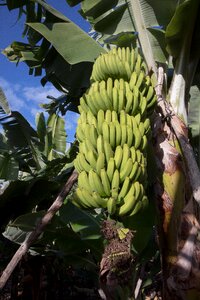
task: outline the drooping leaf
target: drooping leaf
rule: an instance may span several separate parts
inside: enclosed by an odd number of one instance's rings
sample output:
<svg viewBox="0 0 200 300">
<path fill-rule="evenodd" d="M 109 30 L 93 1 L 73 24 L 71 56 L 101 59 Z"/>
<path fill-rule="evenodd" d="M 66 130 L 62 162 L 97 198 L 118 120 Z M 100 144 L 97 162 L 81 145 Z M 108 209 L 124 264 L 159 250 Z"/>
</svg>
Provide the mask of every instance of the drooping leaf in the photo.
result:
<svg viewBox="0 0 200 300">
<path fill-rule="evenodd" d="M 47 128 L 48 148 L 48 160 L 52 160 L 54 158 L 59 157 L 64 155 L 66 150 L 66 137 L 65 124 L 64 119 L 55 114 L 51 114 L 53 115 L 50 115 L 47 121 Z"/>
<path fill-rule="evenodd" d="M 57 51 L 68 63 L 72 64 L 79 63 L 83 61 L 93 62 L 94 60 L 100 53 L 100 47 L 87 35 L 71 22 L 63 22 L 61 23 L 48 23 L 44 24 L 38 23 L 28 23 L 28 27 L 29 26 L 39 33 L 50 42 Z M 73 47 L 73 45 L 80 45 L 77 47 Z M 62 42 L 65 41 L 65 43 Z M 73 40 L 73 44 L 72 43 Z"/>
<path fill-rule="evenodd" d="M 185 42 L 186 41 L 184 40 L 189 38 L 191 40 L 193 33 L 195 22 L 198 12 L 199 4 L 199 0 L 185 0 L 179 5 L 178 5 L 174 15 L 167 27 L 166 32 L 167 49 L 170 54 L 174 57 L 178 57 Z"/>
<path fill-rule="evenodd" d="M 81 3 L 81 13 L 91 24 L 95 30 L 102 34 L 100 41 L 105 43 L 110 41 L 117 35 L 126 36 L 127 32 L 137 33 L 143 53 L 150 69 L 155 65 L 155 61 L 166 63 L 168 55 L 165 49 L 165 45 L 164 32 L 174 13 L 177 3 L 177 1 L 170 0 L 164 1 L 161 6 L 159 0 L 155 0 L 151 1 L 147 0 L 127 1 L 122 0 L 114 1 L 107 1 L 101 0 L 92 2 L 87 0 L 83 0 Z"/>
<path fill-rule="evenodd" d="M 46 72 L 46 76 L 41 81 L 44 86 L 47 81 L 51 82 L 56 88 L 62 92 L 67 93 L 71 98 L 72 101 L 75 97 L 75 103 L 77 104 L 79 99 L 85 91 L 90 85 L 90 78 L 92 70 L 93 63 L 89 62 L 83 62 L 72 65 L 68 64 L 63 58 L 63 57 L 56 52 L 54 48 L 51 48 L 47 55 L 43 64 Z"/>
<path fill-rule="evenodd" d="M 1 123 L 5 131 L 5 134 L 7 138 L 8 143 L 12 150 L 14 155 L 20 159 L 22 165 L 24 164 L 28 166 L 33 168 L 40 169 L 44 164 L 38 149 L 39 141 L 36 131 L 32 128 L 25 118 L 18 112 L 12 112 L 9 116 L 5 118 L 0 120 Z"/>
</svg>

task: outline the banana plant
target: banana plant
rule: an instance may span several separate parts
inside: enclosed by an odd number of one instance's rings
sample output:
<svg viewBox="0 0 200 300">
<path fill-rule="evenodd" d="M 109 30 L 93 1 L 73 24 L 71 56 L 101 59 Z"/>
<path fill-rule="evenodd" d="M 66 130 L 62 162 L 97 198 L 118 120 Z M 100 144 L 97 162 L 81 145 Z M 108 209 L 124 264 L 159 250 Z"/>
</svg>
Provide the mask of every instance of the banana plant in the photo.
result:
<svg viewBox="0 0 200 300">
<path fill-rule="evenodd" d="M 163 285 L 163 300 L 184 299 L 192 300 L 198 298 L 198 273 L 195 268 L 198 263 L 198 244 L 197 239 L 199 224 L 198 210 L 195 206 L 199 199 L 195 195 L 193 180 L 200 177 L 198 169 L 191 169 L 195 162 L 191 153 L 191 166 L 187 162 L 187 154 L 182 141 L 188 140 L 187 130 L 189 125 L 191 129 L 189 133 L 191 144 L 194 145 L 195 156 L 199 162 L 199 114 L 197 114 L 199 93 L 199 30 L 198 19 L 200 11 L 199 0 L 184 0 L 178 1 L 170 0 L 164 1 L 161 6 L 160 0 L 115 0 L 109 1 L 97 0 L 93 1 L 85 0 L 67 0 L 69 6 L 81 5 L 80 13 L 92 26 L 91 34 L 96 40 L 84 33 L 68 19 L 43 1 L 36 0 L 27 2 L 9 1 L 5 2 L 9 9 L 19 9 L 20 14 L 25 12 L 27 19 L 26 30 L 29 40 L 27 45 L 16 42 L 4 50 L 4 54 L 12 61 L 25 61 L 30 68 L 35 71 L 35 75 L 39 74 L 42 67 L 46 70 L 46 75 L 42 80 L 42 85 L 51 80 L 55 87 L 70 95 L 72 102 L 81 96 L 90 84 L 90 77 L 93 63 L 100 53 L 104 53 L 108 49 L 115 47 L 127 46 L 131 47 L 137 45 L 146 61 L 149 73 L 154 73 L 158 84 L 156 88 L 158 99 L 164 101 L 167 108 L 164 114 L 159 102 L 153 120 L 153 155 L 156 159 L 156 177 L 151 186 L 155 191 L 152 197 L 157 207 L 158 230 L 160 251 L 162 259 Z M 46 131 L 43 121 L 40 121 L 40 131 Z M 126 226 L 134 227 L 132 220 L 127 220 Z M 60 35 L 66 38 L 66 45 L 59 39 Z M 176 132 L 177 128 L 183 129 L 180 134 Z M 80 80 L 80 69 L 84 71 Z M 50 128 L 53 128 L 54 119 L 50 124 Z M 42 21 L 41 12 L 43 12 L 44 21 Z M 60 67 L 66 65 L 65 71 Z M 80 36 L 84 38 L 80 44 Z M 51 150 L 49 158 L 53 157 Z M 46 133 L 42 137 L 48 138 Z M 72 52 L 71 47 L 77 51 Z M 192 246 L 188 247 L 190 240 Z"/>
</svg>

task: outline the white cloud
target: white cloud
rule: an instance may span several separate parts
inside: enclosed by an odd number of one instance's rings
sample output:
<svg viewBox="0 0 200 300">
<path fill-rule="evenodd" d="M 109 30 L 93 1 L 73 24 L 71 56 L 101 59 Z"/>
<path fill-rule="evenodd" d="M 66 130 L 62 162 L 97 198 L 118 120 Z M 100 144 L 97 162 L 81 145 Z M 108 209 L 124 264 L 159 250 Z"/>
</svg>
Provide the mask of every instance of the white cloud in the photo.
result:
<svg viewBox="0 0 200 300">
<path fill-rule="evenodd" d="M 0 86 L 3 90 L 7 98 L 11 108 L 11 110 L 16 110 L 20 112 L 28 121 L 32 127 L 35 127 L 35 117 L 37 112 L 43 112 L 46 119 L 49 115 L 38 105 L 41 103 L 47 103 L 52 100 L 46 98 L 48 95 L 52 96 L 56 98 L 62 94 L 56 90 L 53 86 L 47 85 L 45 87 L 39 86 L 28 86 L 16 84 L 13 84 L 1 77 L 0 78 Z M 68 142 L 73 142 L 78 119 L 80 115 L 73 112 L 67 112 L 64 117 L 65 121 L 65 128 L 67 132 L 68 138 Z"/>
<path fill-rule="evenodd" d="M 53 86 L 47 85 L 45 87 L 39 86 L 28 86 L 17 84 L 13 84 L 6 80 L 2 77 L 0 77 L 0 85 L 2 88 L 5 94 L 11 108 L 11 110 L 17 110 L 23 114 L 26 118 L 26 113 L 35 116 L 35 114 L 39 111 L 43 111 L 39 105 L 41 103 L 48 103 L 50 100 L 46 98 L 49 95 L 55 97 L 55 98 L 60 96 L 61 94 L 60 92 L 56 90 Z"/>
<path fill-rule="evenodd" d="M 38 87 L 24 87 L 22 90 L 22 92 L 27 102 L 28 102 L 45 103 L 49 102 L 49 98 L 48 100 L 47 97 L 48 95 L 52 96 L 56 98 L 60 96 L 62 94 L 54 88 L 52 87 L 45 86 L 45 87 L 40 86 Z"/>
<path fill-rule="evenodd" d="M 18 110 L 18 112 L 21 108 L 25 108 L 26 104 L 25 104 L 23 99 L 18 94 L 18 93 L 20 90 L 20 89 L 19 85 L 13 85 L 11 84 L 7 81 L 4 78 L 0 77 L 0 85 L 4 92 L 11 108 L 13 110 Z"/>
<path fill-rule="evenodd" d="M 70 130 L 76 131 L 75 130 L 75 129 L 77 125 L 77 121 L 79 117 L 79 114 L 72 112 L 68 111 L 66 114 L 66 119 L 65 117 L 66 126 L 65 126 L 67 131 Z"/>
</svg>

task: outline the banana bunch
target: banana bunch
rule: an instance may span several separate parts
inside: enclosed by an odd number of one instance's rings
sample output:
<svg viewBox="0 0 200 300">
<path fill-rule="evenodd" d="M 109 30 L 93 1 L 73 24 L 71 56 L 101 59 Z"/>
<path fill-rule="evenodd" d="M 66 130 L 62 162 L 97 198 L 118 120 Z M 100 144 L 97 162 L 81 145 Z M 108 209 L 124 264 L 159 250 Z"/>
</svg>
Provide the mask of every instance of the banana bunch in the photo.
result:
<svg viewBox="0 0 200 300">
<path fill-rule="evenodd" d="M 101 54 L 96 60 L 92 73 L 91 78 L 92 81 L 99 81 L 104 80 L 110 77 L 114 79 L 118 79 L 122 78 L 126 80 L 129 79 L 134 71 L 139 75 L 143 71 L 146 73 L 147 68 L 136 48 L 131 50 L 128 46 L 125 50 L 124 46 L 123 48 L 113 48 L 110 52 L 105 54 Z"/>
<path fill-rule="evenodd" d="M 145 75 L 145 74 L 142 70 L 139 75 L 134 71 L 130 77 L 130 81 L 126 81 L 122 78 L 113 80 L 110 76 L 107 80 L 97 81 L 92 83 L 90 89 L 81 97 L 80 101 L 79 112 L 87 112 L 89 109 L 96 118 L 99 111 L 100 110 L 106 111 L 107 110 L 115 111 L 118 115 L 123 109 L 127 113 L 133 116 L 139 114 L 145 119 L 149 112 L 150 112 L 156 101 L 156 96 L 154 92 L 154 88 L 150 77 Z"/>
<path fill-rule="evenodd" d="M 156 98 L 151 78 L 146 73 L 146 66 L 137 50 L 126 48 L 116 48 L 105 54 L 103 54 L 98 57 L 93 67 L 91 78 L 91 86 L 81 98 L 79 108 L 80 115 L 77 126 L 76 135 L 79 142 L 79 152 L 74 162 L 74 165 L 79 174 L 78 179 L 78 185 L 74 199 L 74 203 L 87 209 L 94 208 L 103 208 L 111 215 L 118 217 L 134 215 L 149 203 L 145 192 L 147 181 L 147 152 L 146 150 L 151 129 L 149 116 L 156 102 Z"/>
</svg>

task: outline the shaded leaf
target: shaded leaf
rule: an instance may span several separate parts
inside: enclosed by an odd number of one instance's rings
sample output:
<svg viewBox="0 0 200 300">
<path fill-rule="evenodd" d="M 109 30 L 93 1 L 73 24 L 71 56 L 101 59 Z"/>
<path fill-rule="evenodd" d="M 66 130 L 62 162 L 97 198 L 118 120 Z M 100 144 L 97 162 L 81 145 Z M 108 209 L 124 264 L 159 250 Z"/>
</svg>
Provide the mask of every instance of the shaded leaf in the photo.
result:
<svg viewBox="0 0 200 300">
<path fill-rule="evenodd" d="M 167 28 L 166 33 L 167 49 L 170 54 L 175 58 L 175 70 L 170 89 L 169 94 L 169 100 L 173 107 L 175 112 L 183 119 L 187 125 L 187 109 L 186 104 L 187 94 L 190 89 L 198 62 L 200 57 L 199 50 L 199 34 L 196 35 L 195 30 L 195 26 L 197 18 L 199 14 L 199 1 L 190 0 L 188 1 L 184 1 L 179 5 L 178 5 L 175 13 L 172 19 Z"/>
<path fill-rule="evenodd" d="M 185 39 L 191 38 L 193 34 L 194 26 L 198 11 L 199 5 L 199 0 L 185 0 L 184 2 L 179 5 L 178 5 L 174 15 L 167 27 L 166 32 L 167 49 L 171 56 L 178 57 L 185 42 Z"/>
<path fill-rule="evenodd" d="M 17 161 L 13 158 L 11 154 L 7 153 L 1 154 L 0 152 L 0 179 L 9 180 L 14 180 L 18 179 L 19 165 Z"/>
<path fill-rule="evenodd" d="M 189 127 L 191 131 L 191 141 L 195 154 L 199 167 L 200 165 L 200 91 L 198 87 L 196 86 L 192 86 L 190 92 L 190 101 L 188 117 L 188 121 Z"/>
<path fill-rule="evenodd" d="M 9 10 L 10 10 L 21 7 L 29 2 L 27 1 L 29 0 L 6 0 L 7 5 Z"/>
<path fill-rule="evenodd" d="M 101 237 L 100 230 L 100 218 L 96 216 L 95 218 L 91 213 L 90 213 L 78 208 L 75 206 L 69 201 L 64 205 L 63 205 L 59 211 L 59 215 L 63 222 L 68 223 L 70 223 L 72 227 L 75 232 L 80 232 L 83 239 L 98 239 Z"/>
</svg>

